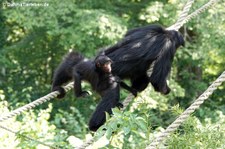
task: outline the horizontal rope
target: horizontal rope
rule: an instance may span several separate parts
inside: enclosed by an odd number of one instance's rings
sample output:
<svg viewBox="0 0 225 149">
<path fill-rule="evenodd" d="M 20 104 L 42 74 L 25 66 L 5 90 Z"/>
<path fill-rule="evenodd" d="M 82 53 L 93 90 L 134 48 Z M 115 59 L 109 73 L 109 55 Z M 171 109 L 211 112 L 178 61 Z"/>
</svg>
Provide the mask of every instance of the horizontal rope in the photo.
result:
<svg viewBox="0 0 225 149">
<path fill-rule="evenodd" d="M 25 111 L 26 111 L 35 107 L 52 99 L 53 98 L 57 97 L 60 93 L 57 91 L 56 91 L 49 93 L 49 94 L 34 101 L 17 109 L 5 115 L 1 116 L 0 117 L 0 122 L 8 119 L 18 115 Z M 63 88 L 66 90 L 66 92 L 71 89 L 73 88 L 73 82 L 70 83 Z"/>
<path fill-rule="evenodd" d="M 54 149 L 58 149 L 58 148 L 48 144 L 42 142 L 34 139 L 30 137 L 26 136 L 22 134 L 20 134 L 20 133 L 5 127 L 1 125 L 0 124 L 0 128 L 1 128 L 16 135 L 20 136 L 26 139 L 37 143 L 51 148 Z"/>
</svg>

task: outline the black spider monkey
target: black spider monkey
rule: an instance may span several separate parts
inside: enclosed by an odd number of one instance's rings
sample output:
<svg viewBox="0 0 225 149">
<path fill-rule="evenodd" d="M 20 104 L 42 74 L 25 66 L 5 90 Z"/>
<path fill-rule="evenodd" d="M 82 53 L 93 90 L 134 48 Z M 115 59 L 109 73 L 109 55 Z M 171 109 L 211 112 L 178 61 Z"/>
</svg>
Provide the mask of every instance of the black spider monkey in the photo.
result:
<svg viewBox="0 0 225 149">
<path fill-rule="evenodd" d="M 136 96 L 137 95 L 137 91 L 133 89 L 128 86 L 117 77 L 112 75 L 111 70 L 111 66 L 112 62 L 111 59 L 106 56 L 102 53 L 96 57 L 94 61 L 86 59 L 79 53 L 71 52 L 67 56 L 55 72 L 53 80 L 52 89 L 53 91 L 57 90 L 61 93 L 57 98 L 64 98 L 65 92 L 61 85 L 66 82 L 73 78 L 75 83 L 74 84 L 74 92 L 76 97 L 84 97 L 88 95 L 88 91 L 82 91 L 81 85 L 81 81 L 84 80 L 88 81 L 91 85 L 93 90 L 100 94 L 102 99 L 98 105 L 90 120 L 89 125 L 89 130 L 96 131 L 100 126 L 104 124 L 106 117 L 105 112 L 112 114 L 111 109 L 115 107 L 120 107 L 124 106 L 119 102 L 120 96 L 120 86 L 126 89 L 131 92 Z"/>
<path fill-rule="evenodd" d="M 165 30 L 162 26 L 158 25 L 151 25 L 134 29 L 127 32 L 122 40 L 113 46 L 109 47 L 104 50 L 106 56 L 113 60 L 112 69 L 112 73 L 118 76 L 122 79 L 127 78 L 131 80 L 132 85 L 131 87 L 140 92 L 144 90 L 150 82 L 153 86 L 155 90 L 164 94 L 168 94 L 170 91 L 166 81 L 171 69 L 172 62 L 177 48 L 184 45 L 184 40 L 182 35 L 180 32 L 173 30 Z M 153 61 L 155 61 L 155 64 L 153 68 L 153 72 L 151 76 L 148 76 L 147 72 L 149 68 Z"/>
<path fill-rule="evenodd" d="M 143 91 L 147 86 L 150 82 L 153 86 L 155 90 L 164 94 L 168 94 L 170 91 L 166 81 L 171 69 L 172 62 L 176 51 L 180 46 L 184 46 L 184 40 L 182 35 L 180 32 L 173 30 L 165 30 L 162 26 L 158 25 L 150 25 L 148 26 L 142 27 L 131 30 L 127 32 L 122 40 L 113 46 L 109 47 L 104 50 L 105 55 L 109 57 L 113 61 L 112 66 L 112 73 L 118 76 L 123 79 L 126 78 L 130 79 L 132 84 L 132 88 L 136 91 Z M 53 81 L 52 90 L 57 90 L 61 93 L 58 97 L 62 97 L 66 94 L 61 86 L 62 84 L 72 79 L 72 70 L 75 65 L 79 62 L 78 58 L 73 57 L 80 57 L 81 60 L 84 59 L 81 55 L 74 54 L 74 56 L 68 57 L 66 59 L 61 65 L 55 73 Z M 147 71 L 154 60 L 155 62 L 152 75 L 148 77 Z M 87 93 L 82 91 L 80 95 L 82 96 Z M 108 104 L 111 104 L 111 101 L 108 101 Z"/>
</svg>

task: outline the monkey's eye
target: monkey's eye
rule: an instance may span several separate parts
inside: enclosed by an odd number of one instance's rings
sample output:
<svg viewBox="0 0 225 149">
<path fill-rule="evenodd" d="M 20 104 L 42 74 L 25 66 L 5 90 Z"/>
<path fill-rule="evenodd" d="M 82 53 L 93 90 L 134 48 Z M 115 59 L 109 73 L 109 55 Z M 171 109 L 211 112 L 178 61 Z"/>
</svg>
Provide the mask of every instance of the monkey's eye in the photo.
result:
<svg viewBox="0 0 225 149">
<path fill-rule="evenodd" d="M 109 61 L 104 64 L 105 65 L 110 65 L 112 63 Z"/>
</svg>

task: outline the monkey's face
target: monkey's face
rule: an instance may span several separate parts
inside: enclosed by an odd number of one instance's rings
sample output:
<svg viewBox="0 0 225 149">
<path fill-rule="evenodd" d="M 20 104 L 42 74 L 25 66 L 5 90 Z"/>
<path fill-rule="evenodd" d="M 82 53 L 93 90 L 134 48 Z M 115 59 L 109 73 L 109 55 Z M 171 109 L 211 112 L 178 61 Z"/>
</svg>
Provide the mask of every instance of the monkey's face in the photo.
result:
<svg viewBox="0 0 225 149">
<path fill-rule="evenodd" d="M 111 73 L 111 62 L 108 62 L 104 63 L 101 67 L 102 71 L 106 73 Z"/>
<path fill-rule="evenodd" d="M 98 70 L 99 70 L 105 73 L 111 73 L 111 68 L 112 60 L 108 57 L 104 55 L 99 55 L 101 56 L 98 56 L 95 60 L 96 65 Z"/>
</svg>

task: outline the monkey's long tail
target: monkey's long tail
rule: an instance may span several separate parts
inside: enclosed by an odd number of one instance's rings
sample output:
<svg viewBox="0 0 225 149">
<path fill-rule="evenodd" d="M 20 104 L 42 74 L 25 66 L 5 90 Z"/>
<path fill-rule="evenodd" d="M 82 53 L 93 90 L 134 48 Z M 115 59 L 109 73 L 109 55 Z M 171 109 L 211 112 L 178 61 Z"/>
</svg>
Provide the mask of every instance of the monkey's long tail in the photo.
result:
<svg viewBox="0 0 225 149">
<path fill-rule="evenodd" d="M 67 82 L 72 79 L 72 75 L 73 67 L 78 64 L 78 63 L 84 59 L 83 55 L 77 52 L 71 52 L 67 54 L 64 59 L 58 67 L 55 72 L 53 78 L 52 87 L 52 91 L 59 90 L 59 89 L 62 90 L 64 89 L 60 89 L 62 84 L 66 83 Z M 63 96 L 62 97 L 58 96 L 58 98 L 62 98 Z"/>
<path fill-rule="evenodd" d="M 72 51 L 73 52 L 69 52 L 66 56 L 64 60 L 64 61 L 70 65 L 70 66 L 74 66 L 78 64 L 78 63 L 84 59 L 85 59 L 83 55 L 82 54 L 78 52 Z"/>
</svg>

